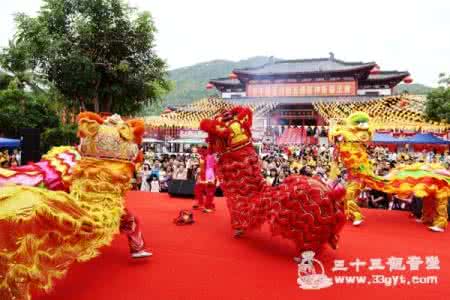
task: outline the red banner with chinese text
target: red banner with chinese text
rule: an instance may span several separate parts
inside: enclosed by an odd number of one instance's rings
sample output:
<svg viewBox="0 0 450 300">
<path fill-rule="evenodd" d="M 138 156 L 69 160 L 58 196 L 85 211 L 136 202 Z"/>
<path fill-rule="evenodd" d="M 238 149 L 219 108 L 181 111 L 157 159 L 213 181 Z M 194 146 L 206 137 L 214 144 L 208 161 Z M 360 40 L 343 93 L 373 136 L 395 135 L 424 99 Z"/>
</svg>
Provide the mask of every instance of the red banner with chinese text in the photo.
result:
<svg viewBox="0 0 450 300">
<path fill-rule="evenodd" d="M 343 82 L 326 82 L 304 83 L 282 83 L 260 84 L 247 84 L 247 97 L 290 97 L 313 96 L 351 96 L 356 95 L 357 89 L 355 81 L 347 81 Z"/>
</svg>

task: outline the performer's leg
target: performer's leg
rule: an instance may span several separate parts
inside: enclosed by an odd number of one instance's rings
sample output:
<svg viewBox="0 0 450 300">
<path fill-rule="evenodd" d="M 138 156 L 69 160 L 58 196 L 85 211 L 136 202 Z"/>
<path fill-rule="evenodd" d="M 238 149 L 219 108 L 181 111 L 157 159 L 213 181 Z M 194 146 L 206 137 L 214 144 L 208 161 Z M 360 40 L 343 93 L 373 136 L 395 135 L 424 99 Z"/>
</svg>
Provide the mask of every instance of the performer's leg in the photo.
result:
<svg viewBox="0 0 450 300">
<path fill-rule="evenodd" d="M 434 217 L 434 213 L 436 209 L 435 207 L 436 203 L 435 202 L 435 198 L 431 196 L 426 196 L 428 197 L 423 198 L 422 211 L 422 216 L 421 220 L 423 224 L 430 225 L 432 225 Z"/>
<path fill-rule="evenodd" d="M 423 207 L 423 199 L 418 197 L 414 196 L 411 204 L 411 208 L 412 214 L 416 219 L 417 220 L 421 220 Z"/>
<path fill-rule="evenodd" d="M 239 196 L 231 196 L 231 195 L 226 198 L 226 202 L 230 215 L 231 226 L 234 232 L 234 237 L 237 238 L 241 237 L 245 232 L 249 223 L 244 220 L 248 219 L 246 217 L 247 214 L 246 211 L 241 209 L 240 203 L 242 201 Z"/>
<path fill-rule="evenodd" d="M 363 218 L 361 212 L 356 200 L 360 193 L 362 189 L 362 184 L 352 181 L 348 183 L 346 190 L 346 194 L 344 204 L 345 211 L 347 218 L 352 221 L 355 226 L 362 224 Z"/>
<path fill-rule="evenodd" d="M 193 208 L 196 209 L 203 207 L 204 203 L 204 194 L 205 184 L 201 183 L 196 183 L 194 190 L 194 194 L 195 198 Z"/>
<path fill-rule="evenodd" d="M 214 184 L 209 184 L 206 186 L 205 204 L 205 212 L 211 212 L 215 207 L 214 202 L 213 204 L 216 187 Z"/>
<path fill-rule="evenodd" d="M 140 224 L 137 218 L 131 213 L 126 209 L 121 219 L 120 229 L 121 233 L 123 233 L 127 235 L 130 252 L 133 258 L 138 258 L 147 257 L 152 255 L 152 253 L 145 251 L 145 242 L 142 233 L 140 229 Z"/>
<path fill-rule="evenodd" d="M 448 196 L 445 194 L 441 195 L 437 195 L 435 199 L 436 203 L 434 220 L 433 221 L 433 225 L 429 228 L 432 230 L 438 232 L 443 232 L 447 226 L 448 222 Z"/>
<path fill-rule="evenodd" d="M 251 205 L 253 201 L 246 196 L 238 195 L 229 195 L 226 199 L 229 210 L 232 229 L 234 230 L 234 237 L 238 238 L 245 234 L 245 232 L 253 229 L 258 228 L 263 224 L 266 219 L 265 217 L 258 217 L 255 215 L 261 211 L 257 211 L 255 205 Z"/>
</svg>

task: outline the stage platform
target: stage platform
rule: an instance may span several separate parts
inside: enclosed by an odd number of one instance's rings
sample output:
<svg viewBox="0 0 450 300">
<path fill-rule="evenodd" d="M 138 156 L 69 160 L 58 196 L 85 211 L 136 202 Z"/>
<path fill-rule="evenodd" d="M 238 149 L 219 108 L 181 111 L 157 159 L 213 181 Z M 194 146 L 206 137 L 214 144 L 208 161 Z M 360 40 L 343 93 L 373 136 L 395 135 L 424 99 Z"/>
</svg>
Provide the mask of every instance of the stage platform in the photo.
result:
<svg viewBox="0 0 450 300">
<path fill-rule="evenodd" d="M 154 256 L 147 260 L 133 260 L 129 258 L 126 237 L 118 236 L 112 246 L 104 249 L 101 256 L 88 262 L 74 265 L 64 279 L 57 282 L 55 289 L 48 295 L 39 295 L 33 298 L 40 300 L 145 300 L 165 299 L 169 300 L 184 299 L 200 300 L 205 299 L 245 299 L 249 300 L 278 299 L 397 299 L 425 299 L 429 300 L 450 299 L 450 231 L 441 234 L 428 231 L 423 225 L 415 222 L 404 212 L 376 210 L 364 210 L 367 220 L 359 229 L 346 224 L 343 230 L 339 249 L 335 251 L 328 247 L 317 257 L 324 265 L 328 277 L 347 276 L 350 281 L 352 276 L 366 276 L 371 283 L 335 284 L 329 288 L 318 290 L 301 290 L 297 284 L 297 267 L 292 258 L 296 254 L 292 244 L 280 238 L 273 238 L 267 228 L 260 232 L 254 232 L 241 239 L 233 238 L 229 223 L 229 219 L 224 198 L 216 198 L 217 211 L 212 214 L 195 213 L 195 224 L 190 226 L 175 226 L 172 222 L 180 210 L 190 208 L 193 200 L 170 198 L 167 194 L 131 192 L 127 195 L 128 206 L 141 220 L 146 241 Z M 429 284 L 402 284 L 387 286 L 378 283 L 382 277 L 372 278 L 380 274 L 387 276 L 402 276 L 409 282 L 413 276 L 418 276 Z M 389 272 L 388 257 L 402 258 L 405 270 Z M 409 256 L 417 256 L 424 260 L 418 271 L 410 271 L 410 265 L 404 264 Z M 382 258 L 385 270 L 368 270 L 370 259 Z M 438 257 L 440 270 L 427 270 L 426 257 Z M 347 271 L 333 272 L 334 260 L 344 260 Z M 369 264 L 357 271 L 348 264 L 358 259 Z M 435 285 L 433 275 L 439 281 Z M 427 267 L 436 267 L 435 262 Z"/>
</svg>

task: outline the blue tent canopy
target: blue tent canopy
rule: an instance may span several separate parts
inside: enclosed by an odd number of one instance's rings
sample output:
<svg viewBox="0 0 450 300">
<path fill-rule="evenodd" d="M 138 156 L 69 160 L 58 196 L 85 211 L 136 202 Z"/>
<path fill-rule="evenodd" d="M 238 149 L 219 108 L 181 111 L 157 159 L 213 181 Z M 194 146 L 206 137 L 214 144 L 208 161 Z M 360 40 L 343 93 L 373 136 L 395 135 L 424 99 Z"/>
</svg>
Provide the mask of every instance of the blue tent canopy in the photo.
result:
<svg viewBox="0 0 450 300">
<path fill-rule="evenodd" d="M 20 140 L 16 139 L 12 139 L 2 138 L 0 136 L 0 148 L 16 148 L 20 147 Z"/>
<path fill-rule="evenodd" d="M 429 134 L 417 134 L 407 139 L 406 140 L 408 144 L 435 144 L 446 145 L 450 144 L 450 141 L 445 140 L 441 138 L 437 137 L 432 134 L 428 133 Z"/>
<path fill-rule="evenodd" d="M 375 133 L 372 141 L 374 142 L 372 143 L 387 144 L 404 144 L 408 142 L 404 139 L 396 138 L 392 136 L 389 134 L 379 133 Z"/>
</svg>

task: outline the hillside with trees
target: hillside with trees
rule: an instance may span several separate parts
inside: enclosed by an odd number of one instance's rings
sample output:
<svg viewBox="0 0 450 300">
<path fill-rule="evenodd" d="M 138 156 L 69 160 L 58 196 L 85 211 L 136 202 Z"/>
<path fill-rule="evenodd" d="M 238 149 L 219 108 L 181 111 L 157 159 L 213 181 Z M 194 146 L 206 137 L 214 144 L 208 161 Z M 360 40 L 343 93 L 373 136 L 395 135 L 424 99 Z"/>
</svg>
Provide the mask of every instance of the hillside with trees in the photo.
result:
<svg viewBox="0 0 450 300">
<path fill-rule="evenodd" d="M 428 86 L 418 83 L 414 83 L 412 84 L 401 84 L 397 85 L 394 89 L 394 94 L 400 94 L 405 93 L 419 95 L 425 95 L 432 91 L 432 88 Z"/>
<path fill-rule="evenodd" d="M 264 56 L 258 56 L 238 61 L 220 60 L 216 60 L 197 64 L 190 66 L 169 71 L 169 78 L 173 81 L 175 86 L 171 92 L 166 97 L 166 101 L 167 105 L 174 105 L 185 104 L 204 97 L 215 94 L 215 90 L 207 91 L 205 87 L 209 80 L 213 78 L 227 77 L 233 69 L 237 68 L 254 67 L 262 65 L 268 62 L 272 58 Z"/>
</svg>

